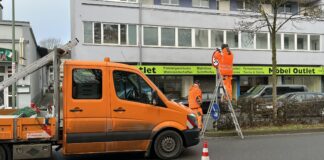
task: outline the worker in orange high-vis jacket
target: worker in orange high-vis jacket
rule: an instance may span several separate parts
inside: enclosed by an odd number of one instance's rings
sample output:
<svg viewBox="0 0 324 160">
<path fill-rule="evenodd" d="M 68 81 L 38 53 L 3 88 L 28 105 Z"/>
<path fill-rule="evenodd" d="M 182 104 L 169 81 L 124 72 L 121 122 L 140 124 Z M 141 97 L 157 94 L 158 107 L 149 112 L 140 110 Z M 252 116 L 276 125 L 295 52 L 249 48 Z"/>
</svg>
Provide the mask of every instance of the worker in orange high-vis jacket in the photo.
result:
<svg viewBox="0 0 324 160">
<path fill-rule="evenodd" d="M 201 106 L 202 102 L 202 92 L 200 88 L 200 84 L 199 81 L 196 80 L 192 86 L 190 87 L 189 91 L 188 100 L 189 104 L 189 108 L 193 110 L 196 114 L 198 122 L 198 126 L 201 130 L 202 126 L 202 119 L 203 114 Z"/>
<path fill-rule="evenodd" d="M 222 47 L 222 59 L 219 66 L 220 74 L 222 75 L 224 83 L 224 85 L 229 96 L 230 100 L 232 100 L 232 84 L 233 66 L 233 54 L 230 50 L 228 45 L 226 44 L 222 44 L 221 49 Z"/>
<path fill-rule="evenodd" d="M 222 54 L 220 49 L 218 48 L 215 49 L 217 50 L 213 53 L 212 64 L 215 68 L 218 68 L 219 64 L 220 62 L 221 64 L 222 58 Z"/>
</svg>

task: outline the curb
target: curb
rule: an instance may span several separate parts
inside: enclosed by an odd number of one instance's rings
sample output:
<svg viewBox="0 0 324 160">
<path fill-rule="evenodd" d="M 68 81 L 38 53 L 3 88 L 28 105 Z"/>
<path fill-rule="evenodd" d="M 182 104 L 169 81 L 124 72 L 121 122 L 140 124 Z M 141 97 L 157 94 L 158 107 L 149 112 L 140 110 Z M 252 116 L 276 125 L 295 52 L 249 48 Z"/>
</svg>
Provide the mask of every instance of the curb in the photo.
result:
<svg viewBox="0 0 324 160">
<path fill-rule="evenodd" d="M 282 134 L 286 134 L 303 133 L 320 132 L 324 132 L 324 128 L 315 128 L 311 129 L 312 128 L 308 129 L 300 129 L 290 130 L 286 130 L 270 131 L 246 131 L 242 130 L 244 136 L 257 135 L 265 135 Z M 219 132 L 215 131 L 211 132 L 206 132 L 206 136 L 209 137 L 226 137 L 237 136 L 237 132 L 234 130 L 230 130 L 232 131 L 224 132 Z"/>
</svg>

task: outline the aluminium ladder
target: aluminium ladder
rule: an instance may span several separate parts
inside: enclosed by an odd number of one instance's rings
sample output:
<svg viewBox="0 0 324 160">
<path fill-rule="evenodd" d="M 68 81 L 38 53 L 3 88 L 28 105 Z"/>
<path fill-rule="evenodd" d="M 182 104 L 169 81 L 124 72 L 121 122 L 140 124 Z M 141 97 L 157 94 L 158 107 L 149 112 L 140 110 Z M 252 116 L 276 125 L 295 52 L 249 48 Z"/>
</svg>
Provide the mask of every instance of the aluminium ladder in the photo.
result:
<svg viewBox="0 0 324 160">
<path fill-rule="evenodd" d="M 207 117 L 204 123 L 203 128 L 200 135 L 202 139 L 203 138 L 204 138 L 205 133 L 207 128 L 208 123 L 212 109 L 212 108 L 215 103 L 218 104 L 218 91 L 219 89 L 223 89 L 224 93 L 225 93 L 226 99 L 228 102 L 228 106 L 231 113 L 231 115 L 236 131 L 238 135 L 242 139 L 244 139 L 244 136 L 242 132 L 239 124 L 234 110 L 230 99 L 225 87 L 224 88 L 224 84 L 222 76 L 219 74 L 216 75 L 216 81 L 217 79 L 216 85 L 215 89 L 213 93 L 212 100 L 210 103 L 207 113 Z M 217 80 L 218 78 L 219 80 Z M 219 78 L 218 77 L 219 75 Z"/>
<path fill-rule="evenodd" d="M 20 79 L 27 76 L 32 73 L 36 71 L 44 66 L 53 62 L 56 53 L 56 49 L 55 49 L 42 58 L 36 61 L 32 62 L 33 63 L 29 65 L 20 70 L 18 73 L 13 73 L 13 75 L 0 83 L 0 91 L 13 84 L 19 80 Z M 66 55 L 64 54 L 68 54 L 73 47 L 76 46 L 79 41 L 77 40 L 79 39 L 74 39 L 72 40 L 63 46 L 58 49 L 62 52 L 60 56 L 60 57 Z"/>
</svg>

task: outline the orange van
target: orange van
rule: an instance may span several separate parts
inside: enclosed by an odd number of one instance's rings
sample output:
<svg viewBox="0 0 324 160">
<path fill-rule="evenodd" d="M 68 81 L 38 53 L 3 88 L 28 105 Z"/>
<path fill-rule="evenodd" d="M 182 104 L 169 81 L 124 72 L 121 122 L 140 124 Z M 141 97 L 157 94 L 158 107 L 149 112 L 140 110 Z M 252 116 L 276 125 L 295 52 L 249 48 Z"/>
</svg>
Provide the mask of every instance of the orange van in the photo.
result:
<svg viewBox="0 0 324 160">
<path fill-rule="evenodd" d="M 134 67 L 123 64 L 109 62 L 108 57 L 102 62 L 66 61 L 64 65 L 63 100 L 64 123 L 63 132 L 63 154 L 81 154 L 111 152 L 118 152 L 141 151 L 145 151 L 147 157 L 152 150 L 160 159 L 170 159 L 178 157 L 182 152 L 184 148 L 199 144 L 199 130 L 197 127 L 197 118 L 190 109 L 167 99 L 164 95 L 141 71 Z"/>
</svg>

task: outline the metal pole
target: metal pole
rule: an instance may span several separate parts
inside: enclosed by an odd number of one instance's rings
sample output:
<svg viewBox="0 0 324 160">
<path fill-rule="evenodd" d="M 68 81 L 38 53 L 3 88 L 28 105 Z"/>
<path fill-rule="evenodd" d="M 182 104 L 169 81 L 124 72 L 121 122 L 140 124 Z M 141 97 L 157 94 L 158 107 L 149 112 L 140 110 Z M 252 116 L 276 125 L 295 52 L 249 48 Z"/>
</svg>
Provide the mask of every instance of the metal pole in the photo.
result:
<svg viewBox="0 0 324 160">
<path fill-rule="evenodd" d="M 12 0 L 12 75 L 15 74 L 16 70 L 16 60 L 15 43 L 15 0 Z M 12 86 L 12 104 L 13 110 L 16 106 L 16 84 L 15 82 Z"/>
<path fill-rule="evenodd" d="M 60 73 L 60 61 L 58 53 L 58 49 L 56 47 L 55 49 L 53 59 L 53 63 L 54 81 L 54 85 L 53 83 L 54 89 L 54 93 L 53 100 L 54 104 L 53 104 L 55 109 L 56 125 L 56 135 L 55 139 L 57 140 L 59 139 L 58 134 L 59 129 L 60 125 L 60 118 L 61 120 L 60 113 L 60 108 L 61 110 L 60 101 L 60 81 L 59 77 Z"/>
<path fill-rule="evenodd" d="M 139 43 L 138 41 L 139 49 L 139 65 L 142 65 L 142 61 L 143 57 L 142 52 L 142 0 L 139 0 L 139 23 L 138 27 L 139 25 L 139 31 L 138 29 L 139 33 L 138 36 L 139 38 L 138 37 Z"/>
</svg>

